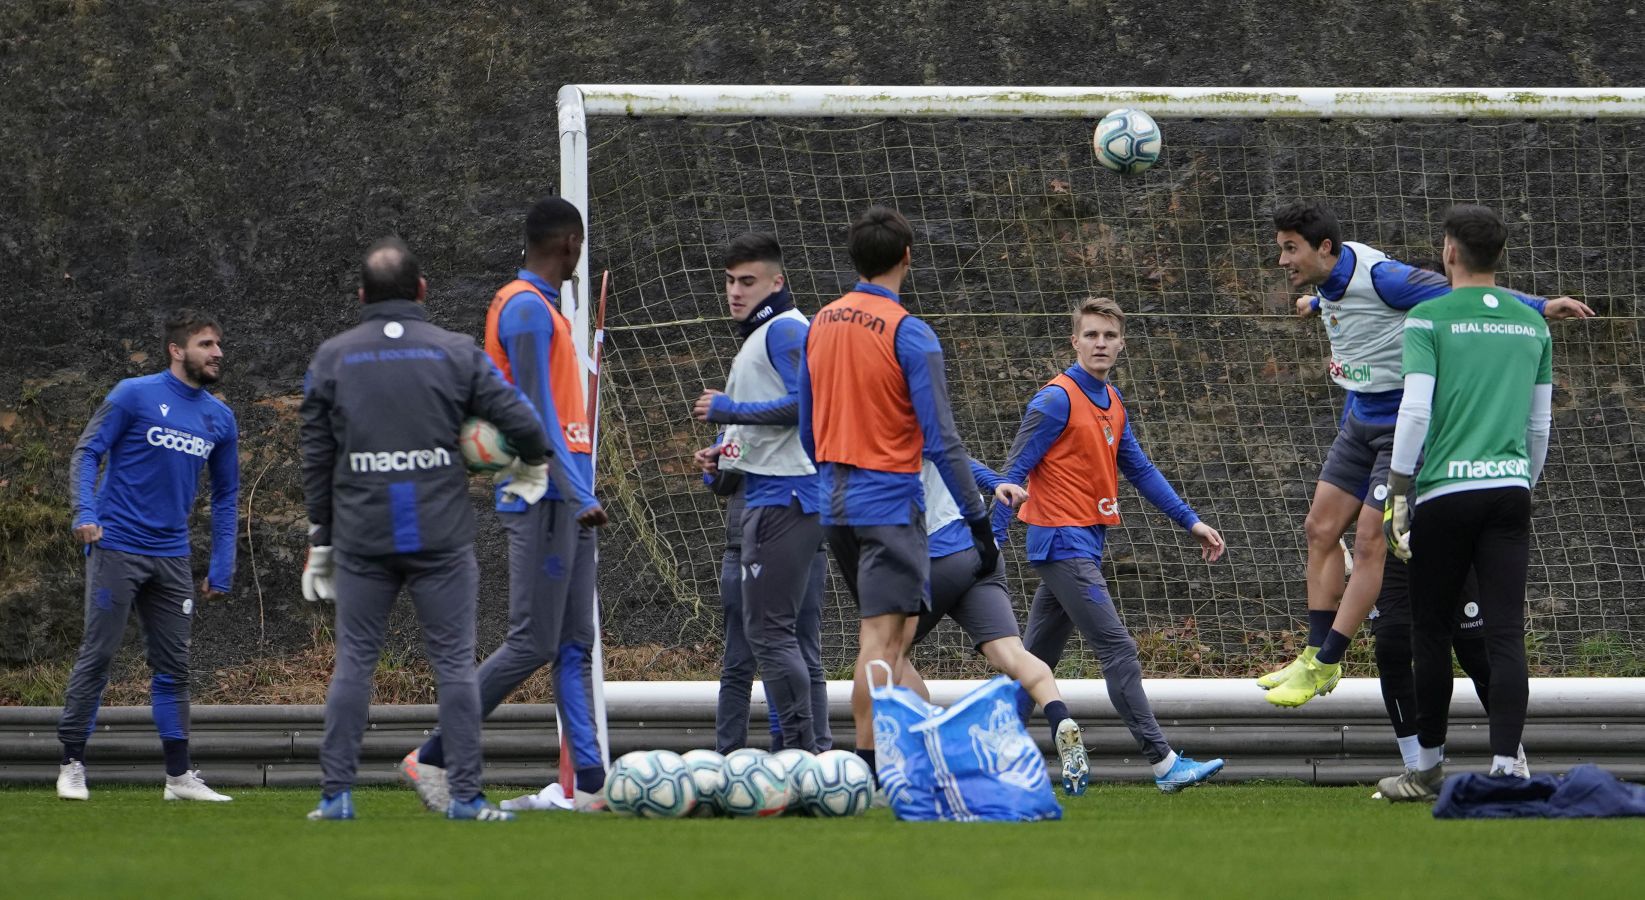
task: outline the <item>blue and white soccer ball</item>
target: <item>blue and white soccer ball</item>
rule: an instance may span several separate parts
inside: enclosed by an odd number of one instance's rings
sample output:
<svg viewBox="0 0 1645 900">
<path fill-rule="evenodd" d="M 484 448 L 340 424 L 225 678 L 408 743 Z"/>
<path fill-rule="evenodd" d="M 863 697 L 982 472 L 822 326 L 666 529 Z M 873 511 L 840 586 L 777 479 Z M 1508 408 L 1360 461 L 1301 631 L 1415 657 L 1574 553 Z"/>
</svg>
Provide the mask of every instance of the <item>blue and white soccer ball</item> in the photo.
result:
<svg viewBox="0 0 1645 900">
<path fill-rule="evenodd" d="M 866 762 L 854 753 L 842 750 L 831 750 L 816 756 L 811 765 L 802 771 L 794 784 L 805 812 L 820 817 L 846 817 L 860 815 L 871 806 L 873 791 L 873 774 Z"/>
<path fill-rule="evenodd" d="M 1159 159 L 1163 144 L 1163 137 L 1160 129 L 1151 116 L 1141 110 L 1129 109 L 1118 109 L 1105 116 L 1097 125 L 1093 138 L 1093 145 L 1098 160 L 1104 167 L 1122 174 L 1137 174 L 1147 169 Z"/>
<path fill-rule="evenodd" d="M 790 792 L 788 810 L 795 812 L 802 811 L 802 804 L 798 788 L 801 778 L 816 765 L 816 757 L 808 751 L 797 748 L 788 748 L 773 754 L 773 758 L 782 765 Z"/>
<path fill-rule="evenodd" d="M 694 749 L 682 755 L 697 796 L 697 804 L 692 816 L 711 817 L 721 813 L 721 798 L 726 786 L 725 757 L 715 751 L 706 749 Z"/>
<path fill-rule="evenodd" d="M 789 805 L 790 791 L 784 767 L 770 753 L 753 748 L 744 748 L 727 755 L 725 765 L 726 786 L 719 799 L 722 811 L 731 816 L 744 817 L 767 817 L 781 815 Z"/>
<path fill-rule="evenodd" d="M 696 793 L 686 764 L 679 754 L 667 750 L 633 751 L 614 762 L 604 787 L 607 803 L 613 812 L 633 816 L 657 818 L 678 818 L 688 815 L 696 805 Z"/>
</svg>

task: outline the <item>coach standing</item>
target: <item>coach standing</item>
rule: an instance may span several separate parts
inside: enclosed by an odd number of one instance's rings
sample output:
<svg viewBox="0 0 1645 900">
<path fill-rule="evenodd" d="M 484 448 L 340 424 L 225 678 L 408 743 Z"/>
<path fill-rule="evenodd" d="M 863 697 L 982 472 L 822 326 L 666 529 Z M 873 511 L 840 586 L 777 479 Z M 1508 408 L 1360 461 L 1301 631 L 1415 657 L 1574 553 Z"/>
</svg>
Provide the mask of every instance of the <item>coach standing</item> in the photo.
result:
<svg viewBox="0 0 1645 900">
<path fill-rule="evenodd" d="M 209 316 L 181 309 L 165 324 L 169 369 L 152 375 L 120 381 L 90 420 L 72 454 L 70 491 L 75 535 L 88 550 L 84 637 L 70 678 L 58 731 L 64 749 L 56 790 L 62 799 L 88 800 L 83 756 L 108 679 L 110 664 L 122 641 L 128 616 L 135 607 L 146 638 L 154 721 L 162 740 L 167 776 L 163 797 L 167 800 L 230 801 L 209 788 L 189 766 L 189 635 L 194 604 L 188 525 L 202 466 L 210 470 L 213 545 L 208 578 L 200 585 L 201 599 L 214 599 L 229 591 L 234 573 L 238 490 L 237 423 L 229 407 L 204 389 L 221 378 L 221 327 Z"/>
<path fill-rule="evenodd" d="M 513 818 L 489 805 L 481 793 L 480 709 L 474 659 L 477 569 L 473 548 L 475 529 L 459 438 L 463 421 L 472 415 L 491 421 L 520 453 L 508 490 L 529 504 L 540 500 L 547 486 L 547 441 L 533 409 L 521 394 L 505 382 L 473 339 L 428 324 L 422 302 L 427 288 L 414 257 L 402 241 L 386 237 L 367 250 L 361 280 L 362 323 L 322 344 L 309 368 L 300 412 L 305 494 L 310 522 L 310 550 L 302 581 L 306 599 L 336 599 L 336 662 L 328 695 L 321 755 L 324 782 L 322 800 L 310 819 L 353 819 L 351 790 L 368 713 L 372 676 L 382 649 L 389 612 L 402 586 L 408 589 L 424 632 L 425 649 L 438 682 L 439 722 L 450 750 L 448 818 L 490 820 Z"/>
</svg>

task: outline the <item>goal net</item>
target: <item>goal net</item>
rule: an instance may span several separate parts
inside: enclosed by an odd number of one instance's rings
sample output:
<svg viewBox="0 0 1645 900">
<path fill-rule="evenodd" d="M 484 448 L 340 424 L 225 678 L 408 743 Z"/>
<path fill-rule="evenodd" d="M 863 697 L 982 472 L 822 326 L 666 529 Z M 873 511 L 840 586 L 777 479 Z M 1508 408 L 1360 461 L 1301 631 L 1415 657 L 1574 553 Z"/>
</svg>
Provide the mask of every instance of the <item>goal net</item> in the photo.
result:
<svg viewBox="0 0 1645 900">
<path fill-rule="evenodd" d="M 1127 348 L 1114 374 L 1142 446 L 1182 495 L 1227 538 L 1229 554 L 1216 565 L 1200 562 L 1194 541 L 1124 487 L 1125 524 L 1111 530 L 1104 572 L 1150 676 L 1239 676 L 1284 660 L 1298 647 L 1305 599 L 1303 518 L 1345 397 L 1326 376 L 1328 347 L 1320 321 L 1295 318 L 1292 292 L 1277 267 L 1270 210 L 1290 198 L 1322 198 L 1338 211 L 1346 235 L 1411 262 L 1438 257 L 1438 219 L 1452 202 L 1480 202 L 1501 209 L 1511 226 L 1504 284 L 1544 296 L 1577 295 L 1601 318 L 1555 324 L 1555 424 L 1548 465 L 1535 499 L 1528 607 L 1532 669 L 1548 675 L 1645 674 L 1645 571 L 1637 535 L 1645 526 L 1645 381 L 1638 300 L 1645 263 L 1645 131 L 1643 99 L 1631 92 L 1276 91 L 692 88 L 582 86 L 561 91 L 563 190 L 589 213 L 589 272 L 612 272 L 603 379 L 599 484 L 616 520 L 603 541 L 600 591 L 608 652 L 692 657 L 707 677 L 719 652 L 718 574 L 726 537 L 720 503 L 703 488 L 689 457 L 715 435 L 688 414 L 703 387 L 722 387 L 738 341 L 723 304 L 720 250 L 747 229 L 775 233 L 801 310 L 812 314 L 855 281 L 844 243 L 849 222 L 872 202 L 899 208 L 915 225 L 914 269 L 903 298 L 942 339 L 959 432 L 974 457 L 1001 468 L 1027 399 L 1070 361 L 1069 308 L 1088 295 L 1114 296 L 1128 312 Z M 1098 166 L 1089 141 L 1097 118 L 1121 105 L 1152 112 L 1166 135 L 1163 159 L 1144 174 L 1122 178 Z M 824 622 L 825 663 L 833 677 L 848 672 L 855 646 L 856 610 L 832 572 Z M 916 657 L 928 675 L 958 677 L 982 671 L 963 638 L 948 624 Z M 1037 581 L 1023 560 L 1020 524 L 1006 556 L 1020 616 Z M 1076 639 L 1058 674 L 1093 677 L 1100 669 Z"/>
</svg>

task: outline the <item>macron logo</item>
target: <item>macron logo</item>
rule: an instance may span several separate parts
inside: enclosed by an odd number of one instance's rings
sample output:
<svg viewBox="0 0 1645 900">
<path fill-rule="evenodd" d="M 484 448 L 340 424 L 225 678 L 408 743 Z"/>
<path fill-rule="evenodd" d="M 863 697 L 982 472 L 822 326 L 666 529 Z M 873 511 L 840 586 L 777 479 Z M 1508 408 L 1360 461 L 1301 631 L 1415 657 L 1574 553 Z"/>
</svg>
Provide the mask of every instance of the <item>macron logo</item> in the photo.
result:
<svg viewBox="0 0 1645 900">
<path fill-rule="evenodd" d="M 1530 472 L 1528 461 L 1523 459 L 1505 459 L 1501 460 L 1452 460 L 1447 463 L 1447 477 L 1471 479 L 1509 477 L 1518 477 L 1529 478 Z"/>
<path fill-rule="evenodd" d="M 349 454 L 351 471 L 365 473 L 398 472 L 441 468 L 451 465 L 452 457 L 445 447 L 405 451 L 354 452 Z"/>
<path fill-rule="evenodd" d="M 169 405 L 164 403 L 160 403 L 158 407 L 163 417 L 169 416 Z"/>
</svg>

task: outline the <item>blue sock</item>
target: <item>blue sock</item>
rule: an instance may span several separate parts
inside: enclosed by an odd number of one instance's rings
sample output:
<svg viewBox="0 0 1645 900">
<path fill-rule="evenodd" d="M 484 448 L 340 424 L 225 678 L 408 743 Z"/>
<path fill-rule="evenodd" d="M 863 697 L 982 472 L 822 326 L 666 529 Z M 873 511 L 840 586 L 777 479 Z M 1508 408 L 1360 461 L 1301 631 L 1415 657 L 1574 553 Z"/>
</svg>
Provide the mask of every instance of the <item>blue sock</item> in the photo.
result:
<svg viewBox="0 0 1645 900">
<path fill-rule="evenodd" d="M 188 773 L 190 761 L 189 757 L 188 740 L 184 739 L 166 739 L 162 740 L 166 774 L 171 777 L 178 777 Z"/>
<path fill-rule="evenodd" d="M 438 768 L 442 768 L 446 765 L 443 756 L 443 744 L 440 734 L 432 734 L 419 750 L 418 757 L 419 763 L 428 765 Z"/>
<path fill-rule="evenodd" d="M 1350 644 L 1351 638 L 1333 629 L 1329 630 L 1316 656 L 1317 661 L 1324 664 L 1335 664 L 1340 662 Z"/>
<path fill-rule="evenodd" d="M 1332 610 L 1308 610 L 1309 633 L 1306 645 L 1317 648 L 1322 646 L 1334 623 L 1336 612 Z"/>
<path fill-rule="evenodd" d="M 588 767 L 580 767 L 575 770 L 575 789 L 587 793 L 598 793 L 603 789 L 606 778 L 606 773 L 604 767 L 597 765 Z"/>
<path fill-rule="evenodd" d="M 1043 710 L 1048 723 L 1053 740 L 1055 739 L 1058 728 L 1061 722 L 1069 718 L 1067 707 L 1062 700 L 1048 702 Z"/>
</svg>

